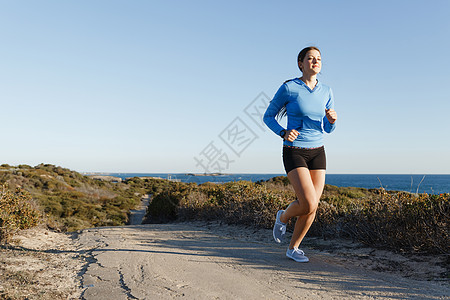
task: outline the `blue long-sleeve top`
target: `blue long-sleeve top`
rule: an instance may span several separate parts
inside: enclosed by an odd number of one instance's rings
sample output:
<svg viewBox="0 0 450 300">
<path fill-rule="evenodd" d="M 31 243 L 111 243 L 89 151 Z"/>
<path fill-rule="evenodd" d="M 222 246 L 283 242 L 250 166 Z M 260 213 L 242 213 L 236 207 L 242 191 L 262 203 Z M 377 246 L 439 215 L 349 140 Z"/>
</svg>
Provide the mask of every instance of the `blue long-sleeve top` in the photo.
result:
<svg viewBox="0 0 450 300">
<path fill-rule="evenodd" d="M 279 135 L 284 128 L 276 121 L 276 115 L 285 105 L 287 113 L 287 126 L 286 130 L 296 129 L 299 133 L 298 137 L 292 142 L 284 140 L 284 145 L 306 148 L 313 148 L 322 146 L 324 132 L 330 133 L 335 129 L 336 123 L 331 124 L 326 117 L 326 109 L 334 108 L 334 103 L 333 94 L 331 88 L 317 81 L 316 85 L 312 91 L 302 80 L 296 78 L 285 82 L 278 90 L 268 107 L 263 118 L 264 123 L 275 133 Z"/>
</svg>

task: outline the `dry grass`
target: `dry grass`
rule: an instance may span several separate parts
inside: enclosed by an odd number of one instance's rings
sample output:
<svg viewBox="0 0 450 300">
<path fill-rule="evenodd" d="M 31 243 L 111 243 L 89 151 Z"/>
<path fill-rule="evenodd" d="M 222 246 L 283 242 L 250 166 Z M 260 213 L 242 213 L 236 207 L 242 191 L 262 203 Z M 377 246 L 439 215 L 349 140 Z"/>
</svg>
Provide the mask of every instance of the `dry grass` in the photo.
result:
<svg viewBox="0 0 450 300">
<path fill-rule="evenodd" d="M 30 194 L 20 188 L 16 188 L 14 192 L 9 189 L 7 185 L 3 185 L 0 189 L 0 244 L 7 243 L 15 232 L 19 230 L 30 228 L 37 225 L 41 218 L 39 211 L 36 208 Z"/>
<path fill-rule="evenodd" d="M 450 194 L 434 195 L 422 194 L 418 195 L 402 192 L 388 192 L 383 189 L 342 188 L 326 185 L 317 213 L 316 219 L 308 234 L 325 238 L 332 237 L 348 238 L 368 245 L 405 253 L 447 253 L 450 246 L 448 231 L 450 215 Z M 254 183 L 244 181 L 220 184 L 185 185 L 181 183 L 167 183 L 155 193 L 148 209 L 147 222 L 165 222 L 175 220 L 222 220 L 229 224 L 239 224 L 250 225 L 262 228 L 272 228 L 276 211 L 287 206 L 295 198 L 295 194 L 285 178 L 275 178 L 269 181 Z"/>
<path fill-rule="evenodd" d="M 6 165 L 0 166 L 0 184 L 6 183 L 11 187 L 18 187 L 22 190 L 27 191 L 42 211 L 51 227 L 63 231 L 74 231 L 88 227 L 124 225 L 127 223 L 129 210 L 134 208 L 140 201 L 142 194 L 146 192 L 144 184 L 137 185 L 132 183 L 128 185 L 126 182 L 114 183 L 96 180 L 67 169 L 50 165 L 41 164 L 35 167 L 24 166 L 13 167 Z"/>
</svg>

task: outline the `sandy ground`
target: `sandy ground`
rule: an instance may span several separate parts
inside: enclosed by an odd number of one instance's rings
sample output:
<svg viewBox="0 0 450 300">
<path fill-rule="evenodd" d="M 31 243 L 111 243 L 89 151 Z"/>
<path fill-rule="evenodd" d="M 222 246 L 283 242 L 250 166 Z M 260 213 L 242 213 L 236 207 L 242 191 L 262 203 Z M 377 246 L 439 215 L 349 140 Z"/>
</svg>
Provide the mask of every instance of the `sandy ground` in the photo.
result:
<svg viewBox="0 0 450 300">
<path fill-rule="evenodd" d="M 84 265 L 81 252 L 78 249 L 72 235 L 54 232 L 42 227 L 38 227 L 20 232 L 15 236 L 12 244 L 6 248 L 2 247 L 0 250 L 0 299 L 80 299 L 82 291 L 80 288 L 80 277 L 81 271 Z"/>
<path fill-rule="evenodd" d="M 142 197 L 140 205 L 136 207 L 136 209 L 130 211 L 129 218 L 129 225 L 137 225 L 141 224 L 143 220 L 146 213 L 146 210 L 149 205 L 150 197 L 149 195 L 144 195 L 144 197 Z"/>
<path fill-rule="evenodd" d="M 356 299 L 450 299 L 450 287 L 448 279 L 442 279 L 442 274 L 446 272 L 445 256 L 405 256 L 363 247 L 355 243 L 339 240 L 326 241 L 310 238 L 305 241 L 303 248 L 310 259 L 309 263 L 303 264 L 287 259 L 284 255 L 287 244 L 278 245 L 273 242 L 270 230 L 260 230 L 239 226 L 231 226 L 218 223 L 191 222 L 87 229 L 75 235 L 51 232 L 43 228 L 37 228 L 25 231 L 16 237 L 16 246 L 0 251 L 0 298 L 26 299 L 170 299 L 181 297 L 188 299 Z"/>
</svg>

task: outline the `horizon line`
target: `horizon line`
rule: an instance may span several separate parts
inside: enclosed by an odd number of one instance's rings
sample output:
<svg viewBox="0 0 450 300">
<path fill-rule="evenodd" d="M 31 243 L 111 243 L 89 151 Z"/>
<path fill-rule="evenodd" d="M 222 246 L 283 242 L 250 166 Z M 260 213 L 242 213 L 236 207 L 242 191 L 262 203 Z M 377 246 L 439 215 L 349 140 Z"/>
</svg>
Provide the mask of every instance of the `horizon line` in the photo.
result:
<svg viewBox="0 0 450 300">
<path fill-rule="evenodd" d="M 193 174 L 198 175 L 196 174 L 203 175 L 237 175 L 241 174 L 258 175 L 281 175 L 286 176 L 286 173 L 268 172 L 260 172 L 256 173 L 252 172 L 247 173 L 245 172 L 234 172 L 236 173 L 230 172 L 225 173 L 219 172 L 210 172 L 212 173 L 200 172 L 136 172 L 108 171 L 81 171 L 78 173 L 87 174 L 175 174 L 186 175 Z M 343 173 L 334 172 L 330 173 L 326 173 L 326 175 L 450 175 L 450 173 Z"/>
</svg>

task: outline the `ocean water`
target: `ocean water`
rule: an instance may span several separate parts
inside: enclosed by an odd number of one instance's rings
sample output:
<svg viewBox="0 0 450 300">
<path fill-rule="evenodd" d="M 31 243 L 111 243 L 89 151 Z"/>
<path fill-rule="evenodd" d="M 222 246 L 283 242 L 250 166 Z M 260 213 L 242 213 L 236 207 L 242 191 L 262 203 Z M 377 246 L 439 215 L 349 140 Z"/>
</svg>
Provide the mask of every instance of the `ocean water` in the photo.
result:
<svg viewBox="0 0 450 300">
<path fill-rule="evenodd" d="M 424 193 L 433 194 L 450 193 L 450 175 L 426 175 L 396 174 L 394 175 L 388 174 L 327 174 L 325 183 L 341 187 L 353 186 L 351 187 L 374 188 L 378 188 L 382 187 L 389 190 L 405 191 L 415 193 Z"/>
<path fill-rule="evenodd" d="M 450 175 L 423 175 L 397 174 L 393 175 L 389 174 L 326 174 L 326 184 L 342 187 L 348 187 L 377 188 L 383 187 L 387 190 L 392 190 L 433 194 L 450 193 Z M 221 183 L 234 181 L 245 180 L 255 182 L 261 180 L 267 180 L 276 176 L 285 176 L 285 174 L 227 174 L 215 176 L 195 176 L 191 174 L 173 173 L 111 173 L 102 175 L 109 175 L 119 177 L 123 179 L 134 177 L 156 177 L 184 182 L 194 182 L 198 184 L 209 182 Z"/>
</svg>

